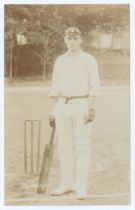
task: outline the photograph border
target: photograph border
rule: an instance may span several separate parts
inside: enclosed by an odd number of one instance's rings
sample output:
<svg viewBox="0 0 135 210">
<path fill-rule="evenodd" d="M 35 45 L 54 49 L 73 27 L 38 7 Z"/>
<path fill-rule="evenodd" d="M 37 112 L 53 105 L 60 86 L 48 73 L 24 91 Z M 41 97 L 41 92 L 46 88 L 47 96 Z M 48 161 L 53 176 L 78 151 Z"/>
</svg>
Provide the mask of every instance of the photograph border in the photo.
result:
<svg viewBox="0 0 135 210">
<path fill-rule="evenodd" d="M 0 49 L 0 56 L 1 60 L 0 65 L 0 90 L 1 88 L 0 95 L 0 138 L 1 142 L 0 147 L 0 165 L 2 169 L 0 173 L 0 209 L 2 210 L 7 208 L 18 209 L 27 209 L 38 208 L 42 209 L 47 208 L 47 209 L 74 208 L 81 208 L 85 209 L 90 208 L 98 210 L 99 209 L 103 210 L 107 208 L 107 210 L 114 209 L 135 209 L 135 169 L 135 133 L 135 70 L 134 72 L 135 64 L 135 56 L 134 58 L 135 50 L 135 14 L 135 4 L 133 0 L 94 0 L 77 1 L 73 0 L 65 0 L 64 2 L 61 0 L 38 0 L 2 0 L 0 3 L 0 43 L 1 48 Z M 4 203 L 4 5 L 7 4 L 129 4 L 130 6 L 130 147 L 131 169 L 131 204 L 129 205 L 99 205 L 79 206 L 45 206 L 47 205 L 41 206 L 5 206 Z"/>
</svg>

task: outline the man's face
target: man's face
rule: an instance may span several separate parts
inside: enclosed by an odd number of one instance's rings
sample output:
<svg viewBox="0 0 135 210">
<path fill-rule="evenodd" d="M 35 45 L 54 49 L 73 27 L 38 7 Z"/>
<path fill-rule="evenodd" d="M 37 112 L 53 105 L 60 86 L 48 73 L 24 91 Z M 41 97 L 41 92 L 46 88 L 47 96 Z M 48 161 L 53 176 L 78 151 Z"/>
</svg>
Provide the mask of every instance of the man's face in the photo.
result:
<svg viewBox="0 0 135 210">
<path fill-rule="evenodd" d="M 80 46 L 81 42 L 81 37 L 78 35 L 74 36 L 66 35 L 65 38 L 65 42 L 67 46 L 68 49 L 72 51 L 73 51 L 77 50 Z"/>
</svg>

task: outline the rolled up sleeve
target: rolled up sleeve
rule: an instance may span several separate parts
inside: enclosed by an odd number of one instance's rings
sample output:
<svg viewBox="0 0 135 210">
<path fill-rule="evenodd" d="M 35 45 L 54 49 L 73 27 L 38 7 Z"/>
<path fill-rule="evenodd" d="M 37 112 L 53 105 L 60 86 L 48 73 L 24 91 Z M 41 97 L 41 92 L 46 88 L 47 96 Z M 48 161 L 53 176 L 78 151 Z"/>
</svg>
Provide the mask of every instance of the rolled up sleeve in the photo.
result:
<svg viewBox="0 0 135 210">
<path fill-rule="evenodd" d="M 99 71 L 98 64 L 95 58 L 96 57 L 91 57 L 88 62 L 88 67 L 87 71 L 88 69 L 89 83 L 89 95 L 91 96 L 95 96 L 100 94 L 100 84 Z"/>
<path fill-rule="evenodd" d="M 58 97 L 58 93 L 59 81 L 59 63 L 58 58 L 55 62 L 53 70 L 52 81 L 51 90 L 50 88 L 49 96 L 52 97 Z"/>
</svg>

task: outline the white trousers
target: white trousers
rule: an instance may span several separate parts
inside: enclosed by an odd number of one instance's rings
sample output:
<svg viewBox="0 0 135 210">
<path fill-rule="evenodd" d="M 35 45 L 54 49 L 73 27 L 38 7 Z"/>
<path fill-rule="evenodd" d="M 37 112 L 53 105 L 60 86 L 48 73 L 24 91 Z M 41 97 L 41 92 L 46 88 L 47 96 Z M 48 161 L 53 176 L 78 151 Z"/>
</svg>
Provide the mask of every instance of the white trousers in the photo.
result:
<svg viewBox="0 0 135 210">
<path fill-rule="evenodd" d="M 58 139 L 58 151 L 60 163 L 61 177 L 62 181 L 62 185 L 66 188 L 75 187 L 75 188 L 77 192 L 82 191 L 87 194 L 88 177 L 89 171 L 90 149 L 90 137 L 92 129 L 92 123 L 84 124 L 84 115 L 88 105 L 88 100 L 87 98 L 79 99 L 74 99 L 70 100 L 66 105 L 65 103 L 65 99 L 61 98 L 57 101 L 56 108 L 55 116 L 56 120 L 56 124 Z"/>
</svg>

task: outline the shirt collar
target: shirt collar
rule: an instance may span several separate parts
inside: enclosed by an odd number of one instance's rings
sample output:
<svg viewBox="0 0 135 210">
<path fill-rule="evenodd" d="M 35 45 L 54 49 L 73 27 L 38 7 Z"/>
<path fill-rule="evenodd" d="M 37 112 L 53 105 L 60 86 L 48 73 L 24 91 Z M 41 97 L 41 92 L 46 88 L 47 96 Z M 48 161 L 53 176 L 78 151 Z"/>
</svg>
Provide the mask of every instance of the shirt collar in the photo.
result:
<svg viewBox="0 0 135 210">
<path fill-rule="evenodd" d="M 77 55 L 77 56 L 82 57 L 83 51 L 81 48 L 80 50 Z M 70 55 L 68 50 L 65 54 L 65 56 L 69 56 Z"/>
</svg>

